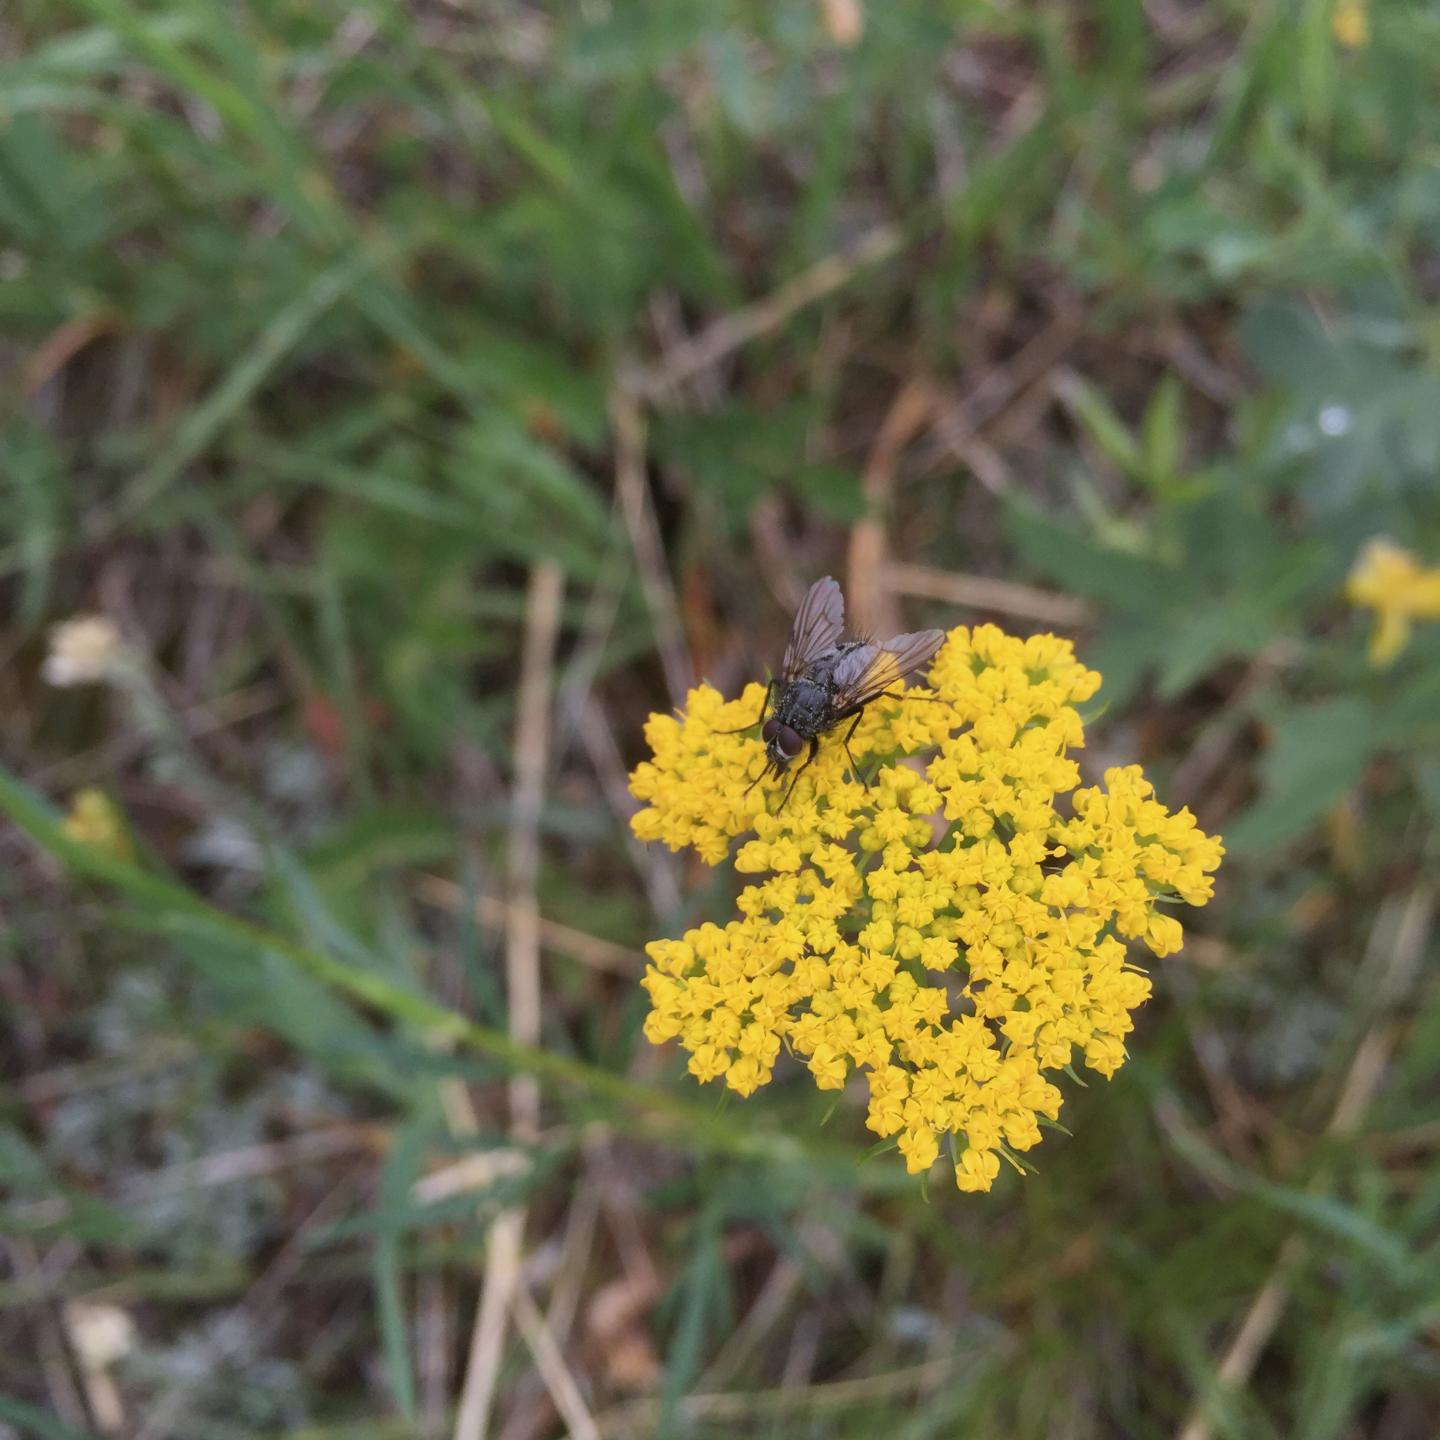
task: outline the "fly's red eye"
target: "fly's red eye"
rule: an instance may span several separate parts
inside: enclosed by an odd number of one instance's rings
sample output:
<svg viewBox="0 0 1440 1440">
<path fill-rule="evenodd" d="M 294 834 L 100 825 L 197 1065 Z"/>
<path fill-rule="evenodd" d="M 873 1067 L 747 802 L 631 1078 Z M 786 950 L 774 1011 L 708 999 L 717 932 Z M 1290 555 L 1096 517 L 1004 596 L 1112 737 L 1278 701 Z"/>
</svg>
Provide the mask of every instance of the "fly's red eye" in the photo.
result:
<svg viewBox="0 0 1440 1440">
<path fill-rule="evenodd" d="M 781 727 L 780 723 L 777 718 L 772 716 L 763 723 L 762 730 L 762 738 L 767 743 L 772 740 L 777 732 Z"/>
<path fill-rule="evenodd" d="M 777 747 L 788 760 L 793 760 L 800 754 L 804 747 L 804 742 L 800 735 L 792 728 L 781 724 L 777 729 L 776 736 Z"/>
</svg>

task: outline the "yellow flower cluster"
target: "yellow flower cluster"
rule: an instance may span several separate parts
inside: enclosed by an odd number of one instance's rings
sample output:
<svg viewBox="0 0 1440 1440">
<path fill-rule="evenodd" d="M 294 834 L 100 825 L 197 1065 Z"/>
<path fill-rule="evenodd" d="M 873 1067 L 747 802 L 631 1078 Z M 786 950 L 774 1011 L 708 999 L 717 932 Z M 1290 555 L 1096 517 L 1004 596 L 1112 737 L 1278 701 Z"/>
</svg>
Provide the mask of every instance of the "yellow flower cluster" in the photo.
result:
<svg viewBox="0 0 1440 1440">
<path fill-rule="evenodd" d="M 1108 770 L 1102 786 L 1083 788 L 1071 752 L 1085 743 L 1077 705 L 1093 697 L 1101 678 L 1077 662 L 1069 642 L 1046 634 L 1022 640 L 985 626 L 952 630 L 929 671 L 929 687 L 876 701 L 865 710 L 851 746 L 871 784 L 850 777 L 844 748 L 830 737 L 781 809 L 775 782 L 750 786 L 765 757 L 753 727 L 764 695 L 758 684 L 730 703 L 706 685 L 691 692 L 684 716 L 652 715 L 645 733 L 654 755 L 631 775 L 631 791 L 645 804 L 632 823 L 640 839 L 693 848 L 713 866 L 741 836 L 734 868 L 753 879 L 738 896 L 739 918 L 650 944 L 645 980 L 652 1006 L 644 1031 L 655 1044 L 677 1039 L 690 1054 L 689 1071 L 747 1096 L 769 1080 L 783 1047 L 806 1063 L 819 1089 L 840 1090 L 857 1070 L 867 1078 L 869 1128 L 897 1143 L 911 1173 L 928 1171 L 946 1141 L 960 1190 L 988 1190 L 1004 1158 L 1034 1146 L 1061 1109 L 1061 1093 L 1050 1078 L 1076 1056 L 1107 1078 L 1123 1063 L 1132 1010 L 1150 994 L 1149 980 L 1128 958 L 1129 939 L 1162 956 L 1181 946 L 1181 925 L 1160 910 L 1166 901 L 1205 904 L 1223 849 L 1186 811 L 1167 812 L 1136 766 Z"/>
<path fill-rule="evenodd" d="M 1346 595 L 1352 604 L 1372 608 L 1376 613 L 1376 625 L 1369 647 L 1370 661 L 1380 668 L 1391 664 L 1408 643 L 1414 619 L 1440 619 L 1440 567 L 1427 566 L 1412 552 L 1381 536 L 1369 540 L 1357 558 L 1346 582 Z"/>
</svg>

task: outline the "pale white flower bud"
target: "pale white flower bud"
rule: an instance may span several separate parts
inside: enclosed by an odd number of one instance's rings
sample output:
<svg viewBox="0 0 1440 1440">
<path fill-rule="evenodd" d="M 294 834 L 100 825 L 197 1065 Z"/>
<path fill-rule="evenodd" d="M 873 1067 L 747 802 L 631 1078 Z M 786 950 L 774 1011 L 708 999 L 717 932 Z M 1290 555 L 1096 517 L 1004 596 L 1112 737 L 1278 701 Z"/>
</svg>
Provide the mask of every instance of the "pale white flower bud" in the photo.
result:
<svg viewBox="0 0 1440 1440">
<path fill-rule="evenodd" d="M 102 615 L 83 615 L 58 624 L 51 629 L 49 653 L 42 667 L 43 678 L 52 685 L 66 687 L 102 681 L 108 677 L 122 648 L 122 639 L 118 628 L 112 620 Z"/>
</svg>

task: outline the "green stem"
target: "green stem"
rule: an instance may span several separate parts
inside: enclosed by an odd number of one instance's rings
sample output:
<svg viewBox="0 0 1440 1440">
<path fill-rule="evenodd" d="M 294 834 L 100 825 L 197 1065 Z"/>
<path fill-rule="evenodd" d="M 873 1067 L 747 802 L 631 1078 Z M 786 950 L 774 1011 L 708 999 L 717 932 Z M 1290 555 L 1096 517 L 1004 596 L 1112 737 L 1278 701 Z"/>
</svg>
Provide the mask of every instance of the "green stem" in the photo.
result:
<svg viewBox="0 0 1440 1440">
<path fill-rule="evenodd" d="M 0 811 L 73 874 L 104 883 L 163 920 L 161 928 L 178 934 L 201 932 L 278 954 L 343 996 L 495 1060 L 514 1070 L 530 1073 L 555 1089 L 576 1088 L 666 1121 L 670 1129 L 682 1128 L 687 1147 L 797 1160 L 811 1150 L 794 1137 L 718 1119 L 705 1107 L 612 1073 L 578 1059 L 518 1043 L 499 1030 L 479 1024 L 417 992 L 376 973 L 355 969 L 327 954 L 220 910 L 176 883 L 68 836 L 57 813 L 44 799 L 0 767 Z"/>
</svg>

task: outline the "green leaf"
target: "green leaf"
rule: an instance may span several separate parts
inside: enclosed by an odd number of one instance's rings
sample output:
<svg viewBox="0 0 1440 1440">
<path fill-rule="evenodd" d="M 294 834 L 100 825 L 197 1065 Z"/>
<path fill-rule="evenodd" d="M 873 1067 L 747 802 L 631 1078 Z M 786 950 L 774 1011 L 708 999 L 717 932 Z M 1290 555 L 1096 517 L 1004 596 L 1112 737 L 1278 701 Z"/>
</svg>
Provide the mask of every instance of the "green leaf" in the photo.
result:
<svg viewBox="0 0 1440 1440">
<path fill-rule="evenodd" d="M 1105 455 L 1124 473 L 1132 478 L 1140 478 L 1144 472 L 1141 448 L 1134 436 L 1099 390 L 1077 374 L 1070 372 L 1065 375 L 1063 385 L 1058 392 L 1065 407 Z"/>
<path fill-rule="evenodd" d="M 712 1199 L 697 1222 L 698 1234 L 692 1238 L 690 1258 L 678 1285 L 679 1316 L 666 1357 L 666 1367 L 661 1399 L 659 1440 L 669 1440 L 680 1433 L 680 1401 L 699 1370 L 710 1315 L 725 1286 L 725 1268 L 720 1251 L 719 1207 Z"/>
<path fill-rule="evenodd" d="M 1282 712 L 1273 718 L 1270 745 L 1260 767 L 1263 783 L 1261 797 L 1226 830 L 1226 846 L 1236 853 L 1257 854 L 1280 847 L 1301 834 L 1343 796 L 1363 772 L 1381 740 L 1380 718 L 1369 704 L 1357 697 L 1342 696 Z"/>
<path fill-rule="evenodd" d="M 1005 510 L 1007 526 L 1021 558 L 1030 568 L 1070 593 L 1105 602 L 1124 610 L 1150 615 L 1167 608 L 1174 593 L 1174 582 L 1156 562 L 1136 553 L 1101 544 L 1083 531 L 1082 522 L 1074 518 L 1064 524 L 1023 502 L 1012 501 Z"/>
<path fill-rule="evenodd" d="M 452 823 L 428 810 L 383 805 L 349 816 L 343 824 L 319 837 L 305 852 L 303 864 L 317 886 L 346 889 L 368 885 L 380 871 L 392 867 L 433 865 L 446 862 L 455 852 L 457 833 Z"/>
<path fill-rule="evenodd" d="M 373 1279 L 383 1349 L 391 1387 L 402 1413 L 413 1422 L 418 1410 L 403 1288 L 403 1267 L 400 1235 L 388 1226 L 379 1232 L 373 1250 Z M 388 1210 L 406 1204 L 412 1185 L 420 1173 L 425 1150 L 434 1127 L 428 1117 L 418 1117 L 397 1129 L 394 1143 L 382 1169 L 380 1180 L 380 1204 Z"/>
<path fill-rule="evenodd" d="M 1142 423 L 1142 441 L 1143 461 L 1140 474 L 1150 486 L 1163 493 L 1178 477 L 1183 448 L 1183 422 L 1180 384 L 1173 375 L 1165 375 L 1153 393 Z"/>
<path fill-rule="evenodd" d="M 162 453 L 127 488 L 119 504 L 120 515 L 131 520 L 149 509 L 205 450 L 223 426 L 237 415 L 325 312 L 360 280 L 371 261 L 359 252 L 317 272 L 305 289 L 263 324 L 252 345 L 201 403 L 187 411 Z"/>
<path fill-rule="evenodd" d="M 1183 1157 L 1202 1172 L 1353 1247 L 1380 1265 L 1390 1280 L 1398 1284 L 1418 1280 L 1425 1270 L 1405 1239 L 1359 1209 L 1334 1196 L 1273 1181 L 1231 1161 L 1191 1129 L 1169 1131 L 1170 1142 Z"/>
<path fill-rule="evenodd" d="M 1416 784 L 1420 799 L 1432 825 L 1440 829 L 1440 757 L 1427 757 L 1419 761 L 1416 766 Z"/>
</svg>

